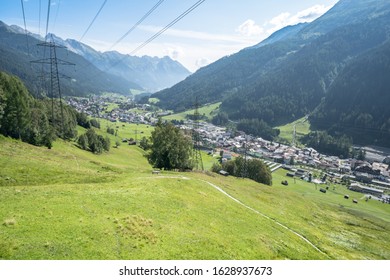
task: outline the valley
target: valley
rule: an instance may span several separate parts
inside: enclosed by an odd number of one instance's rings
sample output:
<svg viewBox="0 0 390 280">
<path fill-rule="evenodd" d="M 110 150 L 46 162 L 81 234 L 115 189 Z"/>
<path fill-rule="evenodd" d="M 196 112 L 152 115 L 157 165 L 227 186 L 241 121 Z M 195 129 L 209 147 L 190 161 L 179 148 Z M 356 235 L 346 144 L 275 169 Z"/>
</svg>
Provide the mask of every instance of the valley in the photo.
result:
<svg viewBox="0 0 390 280">
<path fill-rule="evenodd" d="M 237 179 L 209 173 L 188 173 L 164 172 L 154 176 L 139 147 L 123 145 L 107 154 L 99 156 L 80 150 L 69 143 L 58 140 L 52 150 L 36 147 L 1 137 L 1 194 L 0 214 L 3 219 L 0 233 L 2 242 L 1 257 L 8 259 L 267 259 L 388 259 L 389 206 L 373 200 L 365 202 L 362 194 L 352 192 L 338 184 L 325 195 L 318 191 L 313 184 L 298 180 L 285 187 L 279 181 L 286 179 L 284 170 L 277 171 L 273 176 L 274 183 L 272 187 L 262 185 L 246 179 Z M 342 198 L 346 193 L 359 199 L 358 205 Z M 303 236 L 323 253 L 311 246 L 294 232 Z M 219 186 L 229 197 L 215 189 L 212 185 Z"/>
<path fill-rule="evenodd" d="M 79 1 L 47 2 L 47 10 L 37 1 L 21 1 L 23 20 L 16 13 L 14 1 L 4 0 L 8 9 L 0 10 L 0 260 L 335 260 L 390 260 L 390 79 L 390 4 L 388 0 L 310 0 L 314 6 L 307 8 L 302 3 L 254 1 L 248 4 L 200 0 L 188 7 L 189 1 L 159 1 L 151 8 L 144 2 L 104 1 L 99 8 Z M 45 34 L 40 14 L 47 16 Z M 89 26 L 84 22 L 84 17 L 93 19 Z M 82 36 L 80 26 L 88 26 Z M 281 12 L 272 18 L 273 10 Z"/>
</svg>

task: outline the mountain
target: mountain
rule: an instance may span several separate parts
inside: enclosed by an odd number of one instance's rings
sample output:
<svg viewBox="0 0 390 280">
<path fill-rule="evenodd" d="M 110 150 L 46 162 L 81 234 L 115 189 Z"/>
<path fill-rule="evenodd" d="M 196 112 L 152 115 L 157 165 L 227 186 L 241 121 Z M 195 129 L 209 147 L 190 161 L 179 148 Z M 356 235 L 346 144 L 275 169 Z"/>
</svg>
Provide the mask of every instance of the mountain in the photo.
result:
<svg viewBox="0 0 390 280">
<path fill-rule="evenodd" d="M 125 55 L 113 51 L 102 53 L 95 50 L 89 46 L 72 39 L 65 40 L 53 34 L 48 34 L 47 41 L 53 40 L 57 44 L 68 49 L 57 48 L 57 54 L 59 59 L 76 63 L 75 67 L 60 67 L 60 72 L 73 79 L 70 80 L 62 80 L 61 84 L 65 89 L 65 94 L 74 95 L 82 95 L 107 91 L 128 94 L 131 89 L 154 92 L 171 86 L 187 77 L 190 73 L 184 66 L 168 57 L 159 58 L 146 56 L 140 57 Z M 44 48 L 36 45 L 46 40 L 40 36 L 29 32 L 27 40 L 25 30 L 15 25 L 9 26 L 0 21 L 0 65 L 0 70 L 16 75 L 22 78 L 30 90 L 36 93 L 42 84 L 37 78 L 41 73 L 42 65 L 32 64 L 30 62 L 44 58 Z"/>
<path fill-rule="evenodd" d="M 390 81 L 389 77 L 390 69 L 390 40 L 376 48 L 361 55 L 348 65 L 344 69 L 338 76 L 329 90 L 325 99 L 309 117 L 312 128 L 320 130 L 326 130 L 334 134 L 339 135 L 346 134 L 351 136 L 362 144 L 372 144 L 384 146 L 390 146 Z"/>
<path fill-rule="evenodd" d="M 278 41 L 288 39 L 294 36 L 305 27 L 309 24 L 307 23 L 299 23 L 299 24 L 287 26 L 275 32 L 270 36 L 269 37 L 258 44 L 254 46 L 250 47 L 251 48 L 258 48 L 262 47 L 266 45 L 275 43 Z"/>
<path fill-rule="evenodd" d="M 60 44 L 66 46 L 69 50 L 82 56 L 101 70 L 123 78 L 131 82 L 138 84 L 147 91 L 153 92 L 170 87 L 183 80 L 189 75 L 191 74 L 183 65 L 167 56 L 162 58 L 146 56 L 139 57 L 135 56 L 125 55 L 115 51 L 99 52 L 89 46 L 72 39 L 63 40 L 59 37 L 55 37 L 55 41 Z"/>
<path fill-rule="evenodd" d="M 48 87 L 49 81 L 48 66 L 36 63 L 31 63 L 31 61 L 38 61 L 49 57 L 49 49 L 38 45 L 44 42 L 32 36 L 27 37 L 21 28 L 11 27 L 0 21 L 0 70 L 20 77 L 32 94 L 39 96 Z M 140 86 L 122 78 L 103 72 L 81 56 L 63 48 L 56 48 L 57 56 L 59 60 L 67 61 L 76 65 L 74 66 L 64 66 L 60 63 L 58 67 L 60 73 L 71 79 L 61 79 L 61 90 L 63 95 L 82 96 L 92 93 L 111 92 L 115 92 L 123 94 L 129 94 L 131 89 L 142 89 Z M 46 82 L 43 82 L 43 76 L 46 77 Z"/>
<path fill-rule="evenodd" d="M 178 111 L 191 107 L 197 96 L 198 102 L 203 103 L 222 101 L 221 110 L 227 113 L 231 120 L 254 119 L 262 120 L 273 126 L 289 122 L 312 112 L 328 94 L 333 84 L 346 67 L 365 54 L 387 42 L 390 36 L 390 0 L 341 0 L 325 14 L 313 22 L 293 27 L 289 27 L 275 33 L 259 44 L 251 48 L 245 49 L 233 55 L 225 57 L 199 70 L 180 83 L 170 88 L 154 94 L 160 101 L 160 106 Z"/>
</svg>

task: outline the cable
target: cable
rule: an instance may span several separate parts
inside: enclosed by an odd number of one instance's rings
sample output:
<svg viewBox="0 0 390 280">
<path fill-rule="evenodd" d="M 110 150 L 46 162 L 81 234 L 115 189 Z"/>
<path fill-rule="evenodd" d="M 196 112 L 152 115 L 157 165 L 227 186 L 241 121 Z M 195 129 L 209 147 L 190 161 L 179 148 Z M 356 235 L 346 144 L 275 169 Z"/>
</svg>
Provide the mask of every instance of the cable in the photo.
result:
<svg viewBox="0 0 390 280">
<path fill-rule="evenodd" d="M 58 0 L 57 9 L 56 14 L 54 20 L 53 27 L 52 29 L 54 30 L 52 32 L 53 34 L 55 29 L 58 16 L 61 4 L 61 0 Z"/>
<path fill-rule="evenodd" d="M 163 28 L 158 32 L 151 37 L 146 41 L 135 49 L 129 54 L 131 55 L 138 51 L 163 33 L 187 15 L 204 2 L 207 0 L 199 0 L 193 5 Z M 109 73 L 108 72 L 108 71 L 123 61 L 128 56 L 123 56 L 123 58 L 117 61 L 112 64 L 107 68 L 103 70 L 100 70 L 100 73 L 90 78 L 89 80 L 92 80 L 92 78 L 96 78 L 101 75 Z M 90 65 L 86 67 L 91 67 L 93 63 L 90 63 Z"/>
<path fill-rule="evenodd" d="M 133 55 L 138 51 L 144 47 L 158 37 L 167 30 L 187 15 L 199 6 L 204 2 L 207 0 L 199 0 L 193 5 L 180 15 L 163 28 L 155 34 L 148 39 L 143 43 L 131 52 L 130 51 L 129 55 Z M 114 63 L 108 68 L 102 72 L 106 72 L 120 63 L 127 57 L 125 55 L 123 58 Z"/>
<path fill-rule="evenodd" d="M 163 33 L 179 21 L 195 9 L 199 6 L 204 2 L 207 0 L 200 0 L 197 2 L 183 13 L 175 19 L 170 23 L 163 28 L 158 32 L 147 40 L 146 41 L 131 52 L 130 51 L 130 55 L 133 55 L 138 51 L 147 45 L 162 34 Z"/>
<path fill-rule="evenodd" d="M 21 0 L 22 11 L 23 15 L 24 23 L 25 32 L 27 45 L 28 54 L 30 55 L 30 50 L 29 45 L 28 34 L 26 22 L 25 12 L 23 0 Z"/>
<path fill-rule="evenodd" d="M 38 30 L 40 36 L 41 34 L 41 0 L 39 0 L 39 25 Z"/>
<path fill-rule="evenodd" d="M 97 13 L 88 27 L 84 33 L 79 40 L 80 42 L 82 41 L 84 37 L 87 33 L 91 27 L 94 23 L 97 18 L 107 2 L 107 0 L 104 0 L 104 1 Z"/>
<path fill-rule="evenodd" d="M 46 27 L 45 38 L 45 42 L 47 41 L 47 37 L 49 25 L 50 14 L 51 0 L 48 0 L 48 7 L 47 16 Z"/>
<path fill-rule="evenodd" d="M 136 28 L 145 20 L 148 16 L 164 2 L 164 0 L 161 0 L 156 4 L 133 26 L 120 38 L 108 49 L 111 50 L 126 37 Z"/>
</svg>

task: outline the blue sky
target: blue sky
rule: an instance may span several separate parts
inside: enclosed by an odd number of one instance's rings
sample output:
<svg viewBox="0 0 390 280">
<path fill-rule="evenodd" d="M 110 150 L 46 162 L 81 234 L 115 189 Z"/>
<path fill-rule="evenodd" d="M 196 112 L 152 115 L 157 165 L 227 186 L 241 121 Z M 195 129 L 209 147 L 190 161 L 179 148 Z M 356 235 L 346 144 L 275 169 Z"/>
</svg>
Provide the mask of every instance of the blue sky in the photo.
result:
<svg viewBox="0 0 390 280">
<path fill-rule="evenodd" d="M 191 71 L 195 70 L 224 56 L 232 54 L 246 47 L 254 45 L 267 37 L 273 32 L 287 25 L 313 20 L 321 15 L 334 5 L 338 0 L 207 0 L 155 40 L 135 53 L 139 56 L 146 55 L 161 57 L 167 55 L 180 62 Z M 104 7 L 94 23 L 82 41 L 100 51 L 107 51 L 120 38 L 146 13 L 156 4 L 159 0 L 51 0 L 50 17 L 48 28 L 50 33 L 54 33 L 59 37 L 79 40 L 104 2 Z M 120 43 L 113 48 L 122 53 L 130 53 L 194 4 L 198 0 L 164 0 L 154 12 Z M 49 0 L 24 0 L 27 29 L 32 32 L 45 35 L 48 6 Z M 0 20 L 8 24 L 14 24 L 24 27 L 21 0 L 1 0 L 0 9 Z"/>
</svg>

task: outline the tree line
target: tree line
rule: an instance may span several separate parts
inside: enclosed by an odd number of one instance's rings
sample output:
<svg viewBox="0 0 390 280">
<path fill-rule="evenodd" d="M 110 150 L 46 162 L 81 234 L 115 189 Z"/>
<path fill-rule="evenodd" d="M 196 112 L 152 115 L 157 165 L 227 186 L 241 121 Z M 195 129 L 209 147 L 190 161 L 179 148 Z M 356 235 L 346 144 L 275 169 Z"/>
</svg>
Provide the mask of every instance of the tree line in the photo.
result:
<svg viewBox="0 0 390 280">
<path fill-rule="evenodd" d="M 19 78 L 0 72 L 0 134 L 11 138 L 18 139 L 33 145 L 52 148 L 53 142 L 58 138 L 66 140 L 71 140 L 76 139 L 77 135 L 77 124 L 87 129 L 86 133 L 79 136 L 77 142 L 80 148 L 99 154 L 110 149 L 110 139 L 97 134 L 93 128 L 100 128 L 99 122 L 95 119 L 89 120 L 86 114 L 77 112 L 69 106 L 57 100 L 45 98 L 43 99 L 37 99 L 32 96 Z"/>
<path fill-rule="evenodd" d="M 76 127 L 77 123 L 76 116 L 76 111 L 70 107 L 60 103 L 58 100 L 42 99 L 35 99 L 28 91 L 22 82 L 16 77 L 0 72 L 0 133 L 7 136 L 38 146 L 52 147 L 52 142 L 58 137 L 66 140 L 71 139 L 77 136 L 77 132 Z"/>
</svg>

